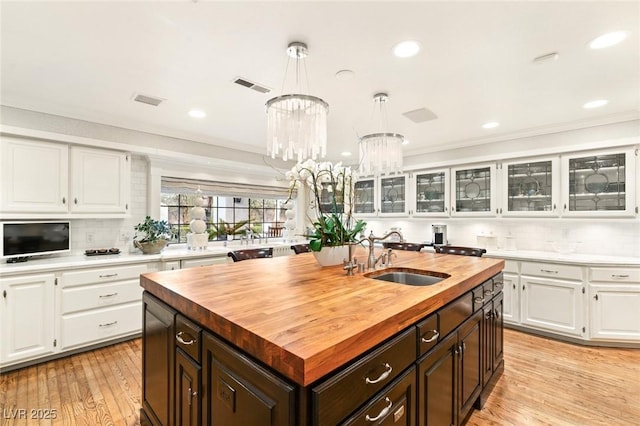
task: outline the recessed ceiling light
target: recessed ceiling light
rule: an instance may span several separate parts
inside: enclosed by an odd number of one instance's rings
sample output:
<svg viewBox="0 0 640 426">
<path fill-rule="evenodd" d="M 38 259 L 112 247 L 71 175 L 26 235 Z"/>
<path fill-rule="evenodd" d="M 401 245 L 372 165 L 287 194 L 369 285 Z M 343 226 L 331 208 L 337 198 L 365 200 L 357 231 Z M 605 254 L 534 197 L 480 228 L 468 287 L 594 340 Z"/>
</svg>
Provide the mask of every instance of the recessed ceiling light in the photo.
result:
<svg viewBox="0 0 640 426">
<path fill-rule="evenodd" d="M 193 109 L 188 112 L 188 115 L 193 118 L 202 118 L 206 117 L 206 113 L 205 112 L 201 110 Z"/>
<path fill-rule="evenodd" d="M 486 129 L 490 129 L 495 128 L 499 126 L 499 123 L 494 121 L 490 122 L 488 122 L 482 125 L 482 127 Z"/>
<path fill-rule="evenodd" d="M 600 99 L 601 100 L 596 100 L 590 101 L 584 104 L 583 108 L 587 109 L 591 109 L 601 107 L 608 104 L 608 100 Z"/>
<path fill-rule="evenodd" d="M 627 33 L 624 31 L 616 31 L 614 32 L 606 33 L 596 38 L 589 43 L 589 47 L 593 49 L 599 49 L 609 47 L 619 43 L 623 41 L 627 37 Z"/>
<path fill-rule="evenodd" d="M 341 153 L 342 156 L 347 157 L 351 156 L 352 154 L 352 153 L 348 151 L 345 151 Z"/>
<path fill-rule="evenodd" d="M 416 41 L 411 40 L 407 40 L 396 44 L 393 48 L 393 52 L 395 56 L 402 58 L 406 58 L 414 56 L 420 51 L 420 44 Z"/>
</svg>

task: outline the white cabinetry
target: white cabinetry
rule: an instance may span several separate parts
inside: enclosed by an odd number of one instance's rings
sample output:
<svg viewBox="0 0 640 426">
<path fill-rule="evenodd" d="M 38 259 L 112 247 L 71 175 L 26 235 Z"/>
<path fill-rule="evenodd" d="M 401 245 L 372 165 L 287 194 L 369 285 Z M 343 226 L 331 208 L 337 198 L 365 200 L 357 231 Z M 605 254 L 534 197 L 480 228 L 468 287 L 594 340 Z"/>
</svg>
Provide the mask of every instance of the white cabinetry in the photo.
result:
<svg viewBox="0 0 640 426">
<path fill-rule="evenodd" d="M 535 217 L 558 216 L 560 201 L 560 189 L 559 157 L 537 158 L 502 163 L 501 188 L 502 200 L 499 212 L 504 216 L 530 216 Z"/>
<path fill-rule="evenodd" d="M 505 260 L 505 267 L 503 271 L 503 280 L 504 284 L 503 289 L 503 318 L 505 322 L 516 323 L 520 321 L 520 298 L 518 265 L 518 261 Z"/>
<path fill-rule="evenodd" d="M 589 268 L 590 326 L 590 338 L 595 339 L 604 339 L 608 341 L 640 341 L 640 268 Z"/>
<path fill-rule="evenodd" d="M 449 216 L 450 204 L 450 187 L 449 178 L 450 174 L 448 169 L 442 169 L 440 170 L 422 171 L 414 173 L 413 186 L 414 189 L 413 194 L 415 203 L 411 213 L 415 216 L 420 216 L 443 217 Z"/>
<path fill-rule="evenodd" d="M 48 274 L 30 275 L 0 279 L 0 290 L 3 294 L 0 309 L 0 324 L 2 335 L 0 342 L 0 366 L 29 360 L 51 354 L 55 351 L 54 332 L 54 309 L 55 277 L 53 273 Z"/>
<path fill-rule="evenodd" d="M 98 343 L 115 338 L 122 337 L 141 332 L 141 311 L 142 289 L 139 283 L 140 274 L 154 271 L 158 269 L 155 264 L 136 264 L 110 267 L 86 269 L 62 273 L 59 293 L 60 307 L 60 350 L 67 350 Z"/>
<path fill-rule="evenodd" d="M 584 295 L 583 268 L 569 265 L 528 262 L 522 262 L 520 279 L 521 291 L 521 324 L 572 336 L 582 336 L 584 332 L 584 319 L 583 315 Z"/>
<path fill-rule="evenodd" d="M 481 164 L 469 167 L 451 168 L 451 183 L 452 201 L 451 212 L 452 216 L 494 216 L 498 213 L 497 209 L 496 178 L 496 164 Z"/>
<path fill-rule="evenodd" d="M 7 136 L 1 138 L 2 147 L 0 161 L 0 168 L 2 172 L 2 191 L 0 195 L 0 218 L 21 219 L 85 217 L 90 218 L 114 218 L 125 217 L 128 213 L 130 177 L 130 164 L 129 155 L 123 152 L 77 146 L 70 147 L 66 144 Z"/>
<path fill-rule="evenodd" d="M 2 171 L 2 192 L 0 196 L 2 200 L 1 207 L 3 212 L 20 213 L 36 212 L 47 213 L 66 213 L 68 209 L 68 145 L 3 136 L 1 141 L 2 145 L 0 164 Z"/>
<path fill-rule="evenodd" d="M 218 264 L 223 264 L 228 263 L 233 261 L 225 253 L 224 255 L 202 258 L 191 259 L 187 259 L 181 260 L 181 269 L 205 266 L 210 266 Z"/>
<path fill-rule="evenodd" d="M 398 175 L 365 179 L 358 181 L 355 185 L 355 199 L 354 212 L 357 217 L 369 217 L 373 216 L 386 217 L 408 216 L 409 212 L 409 199 L 410 191 L 408 186 L 409 180 L 409 174 L 400 174 Z"/>
<path fill-rule="evenodd" d="M 128 196 L 130 176 L 129 158 L 128 153 L 73 146 L 71 150 L 71 201 L 70 205 L 72 213 L 128 213 Z"/>
</svg>

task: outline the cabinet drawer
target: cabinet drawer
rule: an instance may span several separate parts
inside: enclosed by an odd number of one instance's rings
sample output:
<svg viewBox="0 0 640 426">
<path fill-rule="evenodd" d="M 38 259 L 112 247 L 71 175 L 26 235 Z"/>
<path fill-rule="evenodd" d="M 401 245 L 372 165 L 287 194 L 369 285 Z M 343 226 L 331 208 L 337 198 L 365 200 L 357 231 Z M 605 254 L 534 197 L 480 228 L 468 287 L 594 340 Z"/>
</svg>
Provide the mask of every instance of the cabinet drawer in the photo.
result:
<svg viewBox="0 0 640 426">
<path fill-rule="evenodd" d="M 141 302 L 134 302 L 134 303 L 72 314 L 62 316 L 61 327 L 61 344 L 63 350 L 96 343 L 113 338 L 135 333 L 141 331 Z"/>
<path fill-rule="evenodd" d="M 361 409 L 342 424 L 346 426 L 350 426 L 375 424 L 378 425 L 411 426 L 415 425 L 415 418 L 416 412 L 415 408 L 416 398 L 416 368 L 413 367 L 408 370 L 385 390 L 372 399 Z"/>
<path fill-rule="evenodd" d="M 518 262 L 513 260 L 505 260 L 505 266 L 503 270 L 506 272 L 518 273 Z"/>
<path fill-rule="evenodd" d="M 640 283 L 640 269 L 626 268 L 590 268 L 590 281 L 613 282 L 636 283 Z"/>
<path fill-rule="evenodd" d="M 483 307 L 482 306 L 491 301 L 493 294 L 493 282 L 491 278 L 479 286 L 472 290 L 473 298 L 473 313 L 479 309 Z"/>
<path fill-rule="evenodd" d="M 415 360 L 416 352 L 416 328 L 412 327 L 391 340 L 324 382 L 312 389 L 313 410 L 315 419 L 314 425 L 335 425 L 351 413 L 354 408 L 359 406 L 386 386 Z"/>
<path fill-rule="evenodd" d="M 440 336 L 440 332 L 438 322 L 438 314 L 434 313 L 421 322 L 417 325 L 418 333 L 418 341 L 419 355 L 424 354 L 437 344 Z"/>
<path fill-rule="evenodd" d="M 210 266 L 218 264 L 223 264 L 231 262 L 231 259 L 225 255 L 223 256 L 219 256 L 203 258 L 182 260 L 181 263 L 181 269 L 185 269 L 189 268 L 205 266 Z"/>
<path fill-rule="evenodd" d="M 445 337 L 459 325 L 472 315 L 473 309 L 473 297 L 472 292 L 469 292 L 439 310 L 439 323 L 441 338 Z"/>
<path fill-rule="evenodd" d="M 529 275 L 554 278 L 561 278 L 582 281 L 583 279 L 583 272 L 581 267 L 561 264 L 544 263 L 522 262 L 521 267 L 521 275 Z"/>
<path fill-rule="evenodd" d="M 200 363 L 200 357 L 201 337 L 202 329 L 198 326 L 181 315 L 177 315 L 176 320 L 176 326 L 175 344 L 183 350 L 197 362 Z"/>
<path fill-rule="evenodd" d="M 142 294 L 143 290 L 137 279 L 124 281 L 86 286 L 67 287 L 62 289 L 61 308 L 63 314 L 92 309 L 142 300 Z"/>
<path fill-rule="evenodd" d="M 132 265 L 91 269 L 62 273 L 62 287 L 81 285 L 130 279 L 138 279 L 141 274 L 153 271 L 146 264 L 138 264 Z"/>
</svg>

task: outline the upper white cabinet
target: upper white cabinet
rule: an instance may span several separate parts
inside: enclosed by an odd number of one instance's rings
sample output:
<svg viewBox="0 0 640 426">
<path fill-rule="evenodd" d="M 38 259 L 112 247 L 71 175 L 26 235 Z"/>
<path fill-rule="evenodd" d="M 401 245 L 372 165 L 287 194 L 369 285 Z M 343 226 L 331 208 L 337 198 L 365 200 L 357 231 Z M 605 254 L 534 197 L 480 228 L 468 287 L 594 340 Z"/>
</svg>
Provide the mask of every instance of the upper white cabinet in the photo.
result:
<svg viewBox="0 0 640 426">
<path fill-rule="evenodd" d="M 1 142 L 2 190 L 0 208 L 0 218 L 28 219 L 44 217 L 48 218 L 81 217 L 123 217 L 127 215 L 129 206 L 130 166 L 129 154 L 123 152 L 76 146 L 69 147 L 65 144 L 7 136 L 3 136 Z"/>
<path fill-rule="evenodd" d="M 560 188 L 559 157 L 524 160 L 502 163 L 501 187 L 502 200 L 500 212 L 503 216 L 558 216 L 560 200 Z"/>
<path fill-rule="evenodd" d="M 408 215 L 409 209 L 409 202 L 408 197 L 410 193 L 408 185 L 409 181 L 407 173 L 398 175 L 364 179 L 358 181 L 355 185 L 355 199 L 354 212 L 358 217 L 377 216 L 387 217 Z"/>
<path fill-rule="evenodd" d="M 563 196 L 562 216 L 632 216 L 635 212 L 635 161 L 633 149 L 617 150 L 579 154 L 575 156 L 562 156 Z"/>
<path fill-rule="evenodd" d="M 2 137 L 1 163 L 2 173 L 2 192 L 0 196 L 2 200 L 1 206 L 3 212 L 10 212 L 23 213 L 30 212 L 53 213 L 66 213 L 68 209 L 68 146 L 60 144 L 9 137 Z"/>
<path fill-rule="evenodd" d="M 71 211 L 83 213 L 128 213 L 128 192 L 130 177 L 129 157 L 127 153 L 74 146 L 71 150 Z"/>
<path fill-rule="evenodd" d="M 460 168 L 451 168 L 451 187 L 453 204 L 451 208 L 451 212 L 452 216 L 464 216 L 468 215 L 477 216 L 493 216 L 497 214 L 496 205 L 496 168 L 495 164 L 485 164 L 472 167 Z"/>
<path fill-rule="evenodd" d="M 415 205 L 412 214 L 416 216 L 448 216 L 450 209 L 450 198 L 449 169 L 441 169 L 414 173 L 414 194 Z"/>
</svg>

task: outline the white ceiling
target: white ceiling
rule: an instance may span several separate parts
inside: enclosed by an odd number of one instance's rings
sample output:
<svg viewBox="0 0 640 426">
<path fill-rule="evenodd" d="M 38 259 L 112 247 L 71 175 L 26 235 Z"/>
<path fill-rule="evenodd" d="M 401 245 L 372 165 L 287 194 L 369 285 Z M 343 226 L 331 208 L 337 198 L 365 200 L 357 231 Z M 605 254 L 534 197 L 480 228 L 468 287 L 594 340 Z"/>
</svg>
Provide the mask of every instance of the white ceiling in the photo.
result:
<svg viewBox="0 0 640 426">
<path fill-rule="evenodd" d="M 592 122 L 615 122 L 640 112 L 640 2 L 587 1 L 547 2 L 431 2 L 326 2 L 213 2 L 188 0 L 169 2 L 1 2 L 1 103 L 5 105 L 266 154 L 266 99 L 282 94 L 287 58 L 285 48 L 291 40 L 307 42 L 310 54 L 306 61 L 310 93 L 329 102 L 329 159 L 338 160 L 342 151 L 351 150 L 357 159 L 357 136 L 381 130 L 373 110 L 373 93 L 388 91 L 388 123 L 383 130 L 401 133 L 412 142 L 406 148 L 407 155 L 452 147 L 470 145 L 561 127 L 582 126 Z M 628 30 L 629 36 L 621 45 L 593 51 L 587 45 L 594 37 L 613 30 Z M 415 57 L 402 60 L 391 55 L 392 45 L 407 38 L 419 41 L 423 50 Z M 401 114 L 426 106 L 439 117 L 435 120 L 416 124 Z M 231 82 L 239 76 L 274 89 L 265 95 Z M 157 108 L 131 101 L 135 92 L 167 99 Z M 586 101 L 607 98 L 609 105 L 592 111 L 581 108 Z M 558 60 L 534 64 L 532 58 L 552 52 L 559 52 Z M 186 116 L 191 107 L 206 110 L 207 117 L 198 121 Z M 337 70 L 352 69 L 355 77 L 348 81 L 335 79 Z M 284 92 L 293 92 L 295 74 L 290 67 Z M 502 125 L 488 131 L 480 125 L 493 119 Z"/>
</svg>

